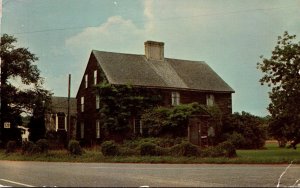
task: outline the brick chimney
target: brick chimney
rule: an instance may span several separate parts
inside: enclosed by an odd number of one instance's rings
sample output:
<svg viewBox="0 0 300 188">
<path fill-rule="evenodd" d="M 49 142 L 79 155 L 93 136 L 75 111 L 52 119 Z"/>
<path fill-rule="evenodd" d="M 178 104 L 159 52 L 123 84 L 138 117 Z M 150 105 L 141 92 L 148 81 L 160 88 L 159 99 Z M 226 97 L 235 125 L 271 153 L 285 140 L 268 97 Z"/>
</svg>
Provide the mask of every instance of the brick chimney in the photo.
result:
<svg viewBox="0 0 300 188">
<path fill-rule="evenodd" d="M 164 59 L 164 43 L 162 42 L 151 41 L 147 41 L 144 43 L 145 47 L 145 55 L 148 60 L 158 60 L 163 61 Z"/>
</svg>

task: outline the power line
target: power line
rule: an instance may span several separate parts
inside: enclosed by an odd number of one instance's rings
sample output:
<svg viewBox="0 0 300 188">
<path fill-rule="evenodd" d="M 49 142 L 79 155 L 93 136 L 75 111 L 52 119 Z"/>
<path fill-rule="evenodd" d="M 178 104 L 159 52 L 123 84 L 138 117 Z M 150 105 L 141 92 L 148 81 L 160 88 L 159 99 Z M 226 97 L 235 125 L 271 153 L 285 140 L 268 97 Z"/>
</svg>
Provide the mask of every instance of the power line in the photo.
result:
<svg viewBox="0 0 300 188">
<path fill-rule="evenodd" d="M 263 8 L 249 9 L 232 11 L 226 12 L 222 12 L 212 13 L 202 14 L 191 16 L 172 17 L 159 19 L 159 20 L 155 22 L 163 22 L 172 20 L 187 19 L 200 17 L 205 16 L 212 16 L 236 14 L 244 13 L 248 12 L 263 11 L 269 11 L 281 9 L 290 8 L 295 8 L 294 4 L 293 6 L 277 7 L 267 8 Z M 60 28 L 46 29 L 30 31 L 19 32 L 13 33 L 11 34 L 29 34 L 40 33 L 58 31 L 73 30 L 86 28 L 89 27 L 98 27 L 95 25 L 86 25 L 88 26 L 84 26 L 66 27 Z M 137 21 L 132 22 L 134 23 L 142 23 L 145 21 L 143 20 L 139 20 Z M 10 1 L 8 0 L 7 0 L 6 3 Z"/>
<path fill-rule="evenodd" d="M 46 29 L 42 30 L 28 31 L 23 32 L 11 33 L 14 34 L 25 34 L 40 33 L 46 32 L 57 31 L 72 30 L 85 28 L 90 27 L 97 27 L 95 26 L 89 25 L 91 26 L 85 26 L 69 27 L 62 28 Z"/>
</svg>

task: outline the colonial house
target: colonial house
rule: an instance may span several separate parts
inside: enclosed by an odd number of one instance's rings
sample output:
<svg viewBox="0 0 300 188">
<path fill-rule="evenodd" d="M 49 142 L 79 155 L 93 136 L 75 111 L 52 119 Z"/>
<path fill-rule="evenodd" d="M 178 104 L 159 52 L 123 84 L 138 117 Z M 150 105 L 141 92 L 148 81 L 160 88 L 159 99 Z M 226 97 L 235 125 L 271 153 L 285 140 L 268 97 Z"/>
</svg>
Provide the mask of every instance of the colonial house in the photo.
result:
<svg viewBox="0 0 300 188">
<path fill-rule="evenodd" d="M 66 97 L 52 97 L 51 100 L 51 104 L 50 109 L 45 115 L 45 123 L 46 131 L 64 131 L 68 132 L 68 98 Z M 76 136 L 77 115 L 77 102 L 76 98 L 70 98 L 70 106 L 69 110 L 70 116 L 70 124 L 71 130 L 70 128 L 71 134 L 70 132 L 71 137 L 75 138 Z"/>
<path fill-rule="evenodd" d="M 78 135 L 79 139 L 92 140 L 100 139 L 102 135 L 100 121 L 99 109 L 100 99 L 94 90 L 93 86 L 104 81 L 114 85 L 131 85 L 135 87 L 140 87 L 147 88 L 159 91 L 163 99 L 162 106 L 172 106 L 180 104 L 185 104 L 195 102 L 210 106 L 217 105 L 225 115 L 232 113 L 232 94 L 234 91 L 226 82 L 203 61 L 193 61 L 168 58 L 164 57 L 164 42 L 146 41 L 144 44 L 146 54 L 142 55 L 108 52 L 93 50 L 90 55 L 77 95 L 77 105 Z"/>
</svg>

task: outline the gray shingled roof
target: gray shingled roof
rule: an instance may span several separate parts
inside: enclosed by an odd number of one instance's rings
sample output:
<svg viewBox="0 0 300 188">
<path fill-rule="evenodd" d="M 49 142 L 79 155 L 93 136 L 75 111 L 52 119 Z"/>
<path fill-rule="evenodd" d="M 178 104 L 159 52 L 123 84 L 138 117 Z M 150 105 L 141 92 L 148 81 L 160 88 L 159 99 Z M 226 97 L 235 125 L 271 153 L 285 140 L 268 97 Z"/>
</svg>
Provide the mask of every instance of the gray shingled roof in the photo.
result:
<svg viewBox="0 0 300 188">
<path fill-rule="evenodd" d="M 128 54 L 108 52 L 99 51 L 93 50 L 92 53 L 96 58 L 100 66 L 104 72 L 109 82 L 109 83 L 118 85 L 129 84 L 135 86 L 166 88 L 204 91 L 223 92 L 234 92 L 234 90 L 216 73 L 205 63 L 201 61 L 194 61 L 165 58 L 164 61 L 157 61 L 149 60 L 143 55 Z"/>
<path fill-rule="evenodd" d="M 68 111 L 68 98 L 66 97 L 57 97 L 53 96 L 51 99 L 51 110 L 53 113 L 64 112 L 66 115 Z M 70 98 L 70 114 L 72 115 L 76 115 L 77 111 L 77 102 L 76 98 Z"/>
</svg>

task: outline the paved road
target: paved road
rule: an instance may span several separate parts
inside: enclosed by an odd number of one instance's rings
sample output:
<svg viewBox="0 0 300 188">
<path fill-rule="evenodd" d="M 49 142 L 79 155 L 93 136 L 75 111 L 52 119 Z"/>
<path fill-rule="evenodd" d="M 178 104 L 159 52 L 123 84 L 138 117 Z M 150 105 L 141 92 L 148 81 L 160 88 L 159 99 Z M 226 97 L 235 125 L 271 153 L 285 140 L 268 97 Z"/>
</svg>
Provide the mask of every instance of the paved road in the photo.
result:
<svg viewBox="0 0 300 188">
<path fill-rule="evenodd" d="M 0 161 L 0 186 L 20 186 L 24 187 L 37 186 L 59 186 L 57 187 L 66 186 L 78 187 L 87 186 L 103 186 L 107 187 L 118 186 L 134 187 L 145 186 L 156 187 L 160 186 L 169 187 L 183 187 L 204 186 L 215 187 L 234 186 L 238 187 L 245 186 L 259 186 L 276 187 L 278 179 L 288 165 L 235 165 L 189 164 L 131 164 L 101 163 L 77 163 L 35 162 L 22 162 Z M 300 165 L 291 165 L 287 172 L 282 178 L 282 182 L 281 186 L 292 186 L 300 177 Z"/>
</svg>

